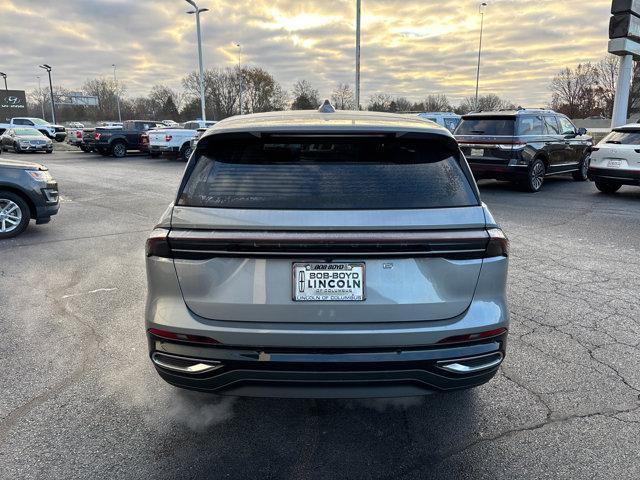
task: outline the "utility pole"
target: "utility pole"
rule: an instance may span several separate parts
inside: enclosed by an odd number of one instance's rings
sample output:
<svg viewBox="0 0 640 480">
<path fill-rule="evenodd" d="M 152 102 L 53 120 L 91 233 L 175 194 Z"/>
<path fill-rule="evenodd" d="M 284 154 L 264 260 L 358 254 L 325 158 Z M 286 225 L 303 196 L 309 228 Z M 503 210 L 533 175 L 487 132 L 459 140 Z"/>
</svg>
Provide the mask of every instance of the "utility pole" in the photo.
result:
<svg viewBox="0 0 640 480">
<path fill-rule="evenodd" d="M 6 73 L 0 72 L 0 76 L 2 76 L 4 80 L 5 88 L 5 90 L 8 90 L 7 83 L 7 77 Z"/>
<path fill-rule="evenodd" d="M 479 12 L 481 16 L 481 22 L 480 35 L 478 55 L 477 70 L 476 86 L 475 101 L 475 106 L 476 110 L 478 109 L 479 91 L 480 66 L 481 62 L 482 43 L 483 31 L 484 9 L 487 5 L 487 2 L 482 2 L 479 6 Z"/>
<path fill-rule="evenodd" d="M 240 43 L 236 44 L 239 49 L 238 63 L 239 79 L 239 114 L 242 115 L 243 99 L 243 76 L 241 64 L 242 52 L 242 47 Z"/>
<path fill-rule="evenodd" d="M 210 10 L 206 8 L 199 8 L 194 0 L 184 0 L 188 3 L 193 6 L 194 10 L 186 12 L 189 14 L 195 14 L 196 18 L 197 33 L 198 47 L 199 69 L 200 96 L 201 98 L 201 118 L 204 122 L 206 120 L 205 103 L 204 74 L 202 55 L 202 44 L 200 22 L 200 13 Z"/>
<path fill-rule="evenodd" d="M 46 70 L 48 74 L 50 87 L 51 103 L 52 123 L 54 124 L 56 123 L 55 112 L 55 104 L 53 90 L 51 77 L 51 73 L 52 67 L 46 64 L 43 64 L 38 67 L 45 69 Z"/>
<path fill-rule="evenodd" d="M 117 103 L 118 118 L 119 122 L 122 122 L 121 112 L 119 98 L 118 86 L 116 74 L 116 64 L 112 64 L 113 69 L 113 73 L 115 88 L 115 92 Z"/>
<path fill-rule="evenodd" d="M 356 61 L 355 88 L 356 110 L 360 110 L 360 67 L 361 45 L 361 0 L 357 0 L 356 11 Z"/>
</svg>

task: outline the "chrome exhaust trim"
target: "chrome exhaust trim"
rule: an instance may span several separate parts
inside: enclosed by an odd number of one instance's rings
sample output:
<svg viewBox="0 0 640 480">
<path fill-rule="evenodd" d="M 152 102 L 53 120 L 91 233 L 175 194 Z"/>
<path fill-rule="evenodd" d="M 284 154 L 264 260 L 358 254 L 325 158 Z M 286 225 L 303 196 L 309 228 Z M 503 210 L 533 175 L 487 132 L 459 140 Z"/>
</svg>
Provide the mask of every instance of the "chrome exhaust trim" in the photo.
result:
<svg viewBox="0 0 640 480">
<path fill-rule="evenodd" d="M 497 367 L 503 361 L 503 354 L 500 352 L 496 352 L 490 354 L 472 357 L 439 361 L 437 363 L 438 368 L 454 373 L 463 374 L 473 373 Z"/>
<path fill-rule="evenodd" d="M 221 362 L 213 361 L 202 361 L 200 360 L 154 352 L 151 357 L 154 364 L 165 369 L 188 374 L 199 374 L 204 373 L 218 369 L 223 366 Z"/>
</svg>

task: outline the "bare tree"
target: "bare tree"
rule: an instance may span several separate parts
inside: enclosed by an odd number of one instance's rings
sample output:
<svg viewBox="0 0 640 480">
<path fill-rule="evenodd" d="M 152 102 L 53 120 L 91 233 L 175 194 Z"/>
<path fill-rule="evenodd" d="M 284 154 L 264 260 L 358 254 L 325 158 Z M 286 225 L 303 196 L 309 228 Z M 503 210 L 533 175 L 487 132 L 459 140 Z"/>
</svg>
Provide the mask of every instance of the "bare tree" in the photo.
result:
<svg viewBox="0 0 640 480">
<path fill-rule="evenodd" d="M 375 111 L 386 112 L 391 111 L 393 99 L 392 96 L 384 93 L 376 93 L 370 97 L 369 102 L 367 106 L 367 110 L 371 111 Z"/>
<path fill-rule="evenodd" d="M 474 111 L 495 111 L 505 109 L 515 109 L 517 107 L 507 100 L 505 100 L 494 94 L 480 95 L 476 107 L 476 97 L 466 97 L 454 111 L 459 114 L 465 114 Z"/>
<path fill-rule="evenodd" d="M 270 73 L 260 67 L 242 68 L 243 82 L 243 95 L 244 111 L 250 113 L 262 112 L 280 110 L 284 110 L 286 106 L 286 94 L 282 88 Z"/>
<path fill-rule="evenodd" d="M 452 109 L 451 105 L 446 95 L 442 94 L 436 94 L 434 95 L 428 95 L 423 103 L 423 107 L 424 111 L 431 112 L 446 112 Z"/>
<path fill-rule="evenodd" d="M 590 63 L 580 64 L 574 69 L 566 68 L 558 73 L 551 82 L 550 89 L 552 93 L 552 105 L 553 109 L 567 115 L 572 118 L 585 118 L 591 115 L 597 110 L 596 87 L 598 81 L 597 69 Z"/>
<path fill-rule="evenodd" d="M 349 84 L 338 83 L 331 96 L 332 102 L 336 109 L 343 110 L 351 110 L 355 109 L 355 97 L 354 93 Z"/>
<path fill-rule="evenodd" d="M 294 85 L 293 94 L 294 99 L 290 109 L 295 110 L 309 110 L 318 108 L 320 105 L 319 93 L 317 89 L 313 88 L 311 84 L 306 80 L 300 80 Z"/>
</svg>

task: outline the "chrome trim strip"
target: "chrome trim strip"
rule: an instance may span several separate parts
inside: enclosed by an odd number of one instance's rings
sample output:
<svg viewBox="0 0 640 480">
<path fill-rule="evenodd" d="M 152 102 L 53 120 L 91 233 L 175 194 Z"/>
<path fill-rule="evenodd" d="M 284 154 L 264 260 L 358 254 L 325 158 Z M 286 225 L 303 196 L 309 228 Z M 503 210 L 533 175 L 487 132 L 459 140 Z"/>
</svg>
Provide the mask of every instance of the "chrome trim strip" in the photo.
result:
<svg viewBox="0 0 640 480">
<path fill-rule="evenodd" d="M 162 368 L 183 373 L 194 374 L 204 373 L 218 369 L 222 367 L 221 362 L 213 362 L 207 363 L 194 359 L 172 355 L 162 354 L 164 353 L 154 352 L 151 357 L 154 364 Z M 180 360 L 193 362 L 193 364 L 188 366 L 179 366 L 158 358 L 160 355 L 170 360 L 172 358 Z"/>
<path fill-rule="evenodd" d="M 500 352 L 495 352 L 490 354 L 451 360 L 440 361 L 436 362 L 438 367 L 444 370 L 455 373 L 472 373 L 496 367 L 503 361 L 503 354 Z M 464 362 L 467 362 L 484 358 L 497 357 L 493 360 L 489 361 L 480 365 L 472 366 L 465 365 Z"/>
</svg>

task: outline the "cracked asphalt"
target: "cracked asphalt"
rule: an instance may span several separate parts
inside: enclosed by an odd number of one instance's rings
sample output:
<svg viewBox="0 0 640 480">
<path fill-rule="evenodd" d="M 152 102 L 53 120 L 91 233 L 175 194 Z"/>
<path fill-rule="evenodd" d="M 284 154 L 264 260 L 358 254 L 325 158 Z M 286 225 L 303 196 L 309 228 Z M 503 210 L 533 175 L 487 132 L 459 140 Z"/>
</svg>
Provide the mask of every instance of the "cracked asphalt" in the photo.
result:
<svg viewBox="0 0 640 480">
<path fill-rule="evenodd" d="M 481 181 L 481 193 L 512 241 L 509 292 L 512 319 L 507 358 L 495 380 L 473 391 L 400 400 L 332 401 L 221 398 L 179 391 L 161 382 L 148 360 L 143 327 L 145 285 L 143 244 L 147 234 L 173 196 L 184 165 L 175 161 L 134 156 L 119 160 L 75 152 L 30 157 L 48 164 L 64 195 L 60 213 L 49 225 L 32 226 L 19 238 L 0 242 L 0 479 L 176 478 L 353 479 L 496 478 L 544 479 L 587 478 L 638 479 L 640 471 L 640 188 L 625 187 L 615 196 L 600 195 L 591 183 L 575 183 L 569 178 L 551 178 L 540 194 L 526 194 L 499 182 Z"/>
</svg>

